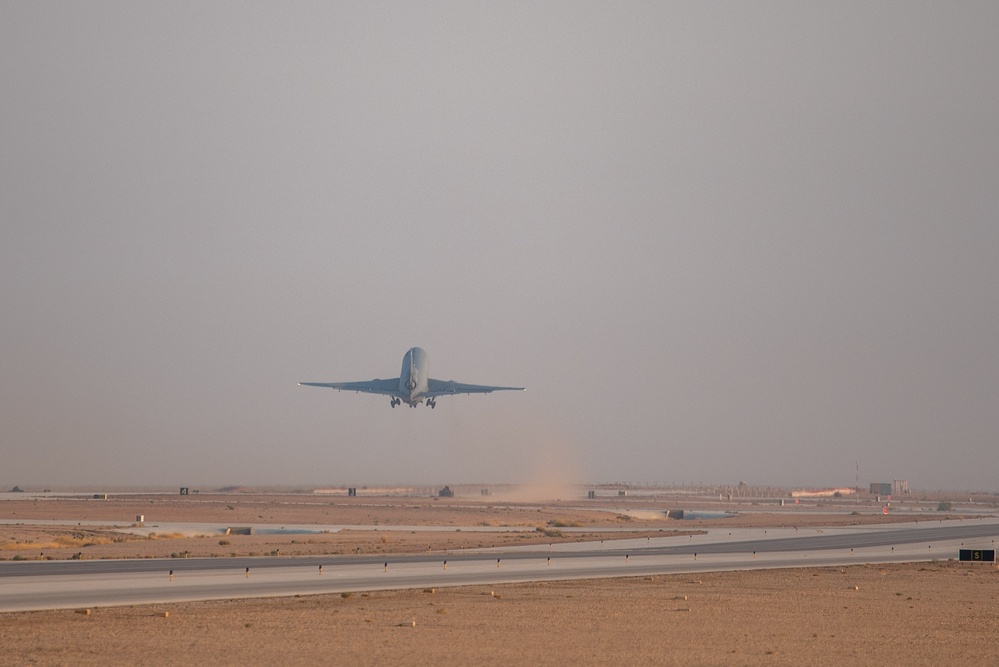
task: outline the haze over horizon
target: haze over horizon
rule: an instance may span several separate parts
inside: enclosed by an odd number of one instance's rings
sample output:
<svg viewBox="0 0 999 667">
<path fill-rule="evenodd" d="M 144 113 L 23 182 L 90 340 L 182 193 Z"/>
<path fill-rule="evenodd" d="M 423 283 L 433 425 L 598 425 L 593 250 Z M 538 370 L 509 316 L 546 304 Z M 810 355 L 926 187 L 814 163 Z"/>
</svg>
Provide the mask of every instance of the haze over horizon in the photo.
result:
<svg viewBox="0 0 999 667">
<path fill-rule="evenodd" d="M 999 395 L 999 52 L 997 3 L 849 2 L 835 3 L 192 3 L 4 3 L 0 11 L 0 485 L 166 486 L 609 482 L 853 486 L 858 464 L 861 483 L 907 479 L 913 488 L 998 491 Z M 298 386 L 297 382 L 397 378 L 403 354 L 412 345 L 428 350 L 433 377 L 471 383 L 526 386 L 528 391 L 442 398 L 435 409 L 389 408 L 389 398 Z"/>
</svg>

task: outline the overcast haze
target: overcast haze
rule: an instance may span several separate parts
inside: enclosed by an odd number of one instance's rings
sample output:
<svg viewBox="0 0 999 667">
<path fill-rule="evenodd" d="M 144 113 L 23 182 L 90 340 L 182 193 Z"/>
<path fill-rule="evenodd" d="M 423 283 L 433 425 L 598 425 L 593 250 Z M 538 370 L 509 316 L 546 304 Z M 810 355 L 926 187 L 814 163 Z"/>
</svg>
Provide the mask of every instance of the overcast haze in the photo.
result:
<svg viewBox="0 0 999 667">
<path fill-rule="evenodd" d="M 144 3 L 4 2 L 0 16 L 0 485 L 420 484 L 561 481 L 689 482 L 832 486 L 871 482 L 907 478 L 914 488 L 999 490 L 999 303 L 999 4 L 986 2 L 572 3 Z M 436 409 L 389 408 L 389 398 L 302 387 L 296 383 L 395 377 L 409 346 L 426 348 L 434 378 L 529 387 L 527 392 L 441 398 Z"/>
</svg>

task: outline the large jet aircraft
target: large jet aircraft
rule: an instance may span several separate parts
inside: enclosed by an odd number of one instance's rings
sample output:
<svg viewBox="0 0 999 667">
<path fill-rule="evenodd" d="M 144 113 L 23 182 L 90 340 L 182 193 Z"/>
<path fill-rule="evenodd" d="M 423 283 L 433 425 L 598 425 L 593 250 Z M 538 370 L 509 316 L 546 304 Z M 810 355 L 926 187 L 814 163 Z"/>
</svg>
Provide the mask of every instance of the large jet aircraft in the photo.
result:
<svg viewBox="0 0 999 667">
<path fill-rule="evenodd" d="M 405 353 L 399 378 L 352 382 L 319 383 L 313 382 L 301 382 L 300 385 L 333 388 L 341 390 L 387 395 L 392 397 L 390 405 L 394 408 L 404 402 L 412 408 L 425 401 L 430 408 L 435 408 L 437 396 L 456 394 L 489 393 L 493 391 L 508 390 L 524 391 L 524 387 L 508 387 L 465 384 L 434 379 L 429 376 L 429 362 L 427 353 L 419 347 L 413 347 Z"/>
</svg>

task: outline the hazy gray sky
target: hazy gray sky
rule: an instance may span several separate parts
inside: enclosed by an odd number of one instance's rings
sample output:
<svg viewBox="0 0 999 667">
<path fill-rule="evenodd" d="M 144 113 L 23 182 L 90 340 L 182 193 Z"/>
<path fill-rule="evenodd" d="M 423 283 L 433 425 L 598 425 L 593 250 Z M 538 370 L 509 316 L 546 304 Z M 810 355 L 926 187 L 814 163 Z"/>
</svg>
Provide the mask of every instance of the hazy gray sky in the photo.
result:
<svg viewBox="0 0 999 667">
<path fill-rule="evenodd" d="M 859 463 L 861 482 L 909 479 L 914 487 L 999 490 L 999 82 L 999 4 L 991 2 L 265 3 L 3 2 L 0 18 L 0 485 L 501 483 L 544 480 L 852 485 Z M 300 387 L 296 383 L 397 377 L 404 351 L 415 344 L 428 350 L 435 378 L 529 387 L 527 392 L 444 398 L 435 409 L 390 409 L 388 398 Z"/>
</svg>

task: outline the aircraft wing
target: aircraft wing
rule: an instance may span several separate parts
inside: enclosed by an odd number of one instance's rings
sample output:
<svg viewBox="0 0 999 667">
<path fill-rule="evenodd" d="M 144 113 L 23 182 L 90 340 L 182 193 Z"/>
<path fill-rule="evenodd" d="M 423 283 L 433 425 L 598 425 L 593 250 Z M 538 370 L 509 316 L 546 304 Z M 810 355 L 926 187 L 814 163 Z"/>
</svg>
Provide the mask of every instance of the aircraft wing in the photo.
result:
<svg viewBox="0 0 999 667">
<path fill-rule="evenodd" d="M 444 381 L 431 378 L 428 381 L 428 388 L 424 395 L 428 397 L 433 397 L 452 394 L 489 393 L 494 391 L 509 390 L 523 391 L 526 388 L 518 387 L 490 386 L 458 383 L 453 381 Z"/>
<path fill-rule="evenodd" d="M 349 382 L 327 383 L 303 382 L 299 383 L 300 385 L 321 387 L 337 389 L 343 391 L 350 391 L 395 396 L 399 394 L 399 378 L 385 380 L 377 379 L 369 381 Z"/>
</svg>

